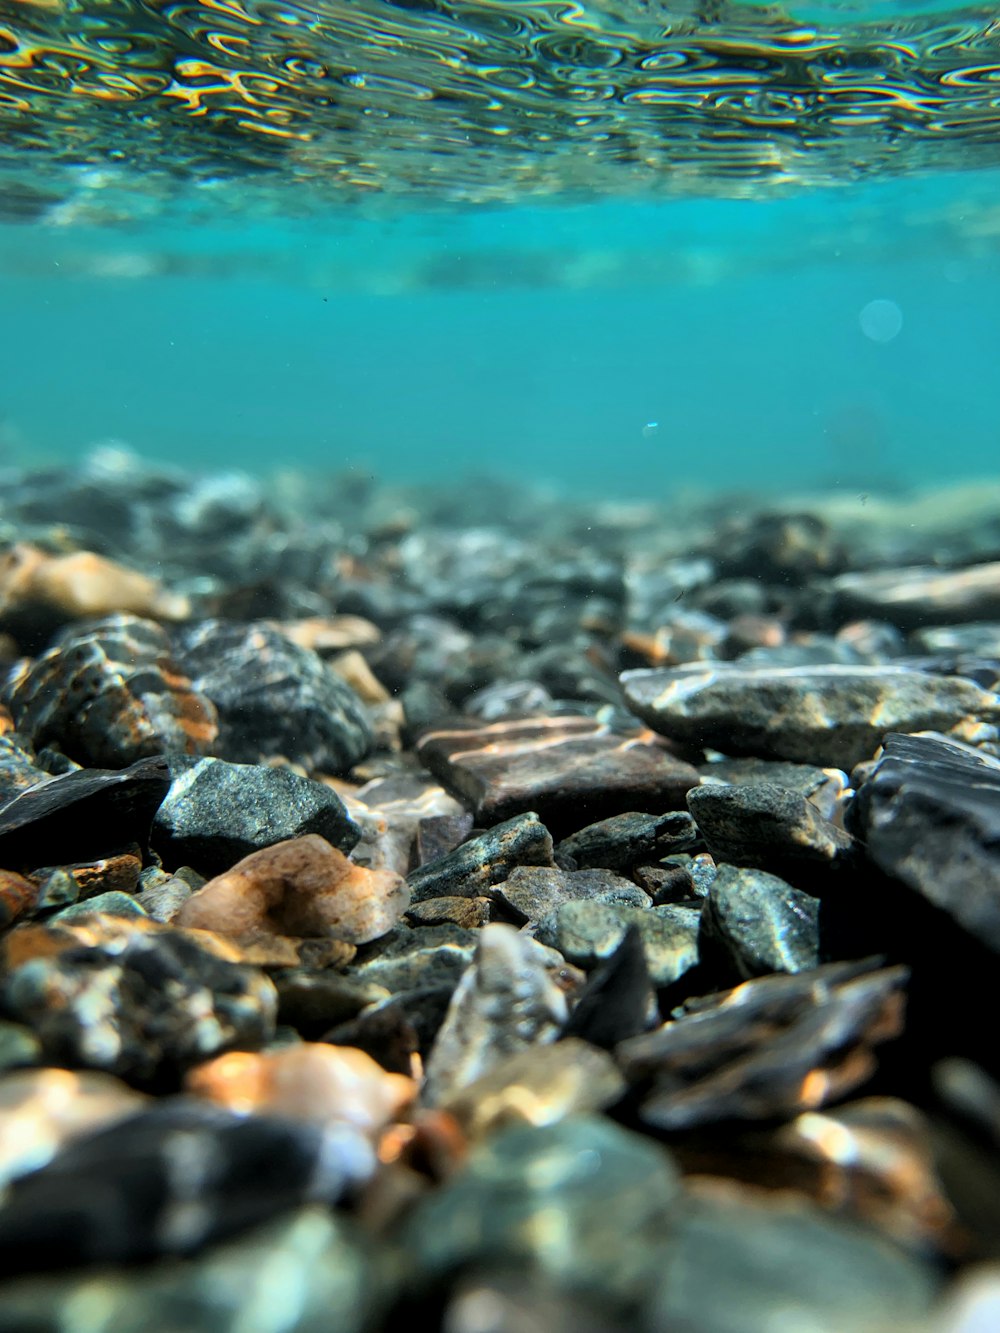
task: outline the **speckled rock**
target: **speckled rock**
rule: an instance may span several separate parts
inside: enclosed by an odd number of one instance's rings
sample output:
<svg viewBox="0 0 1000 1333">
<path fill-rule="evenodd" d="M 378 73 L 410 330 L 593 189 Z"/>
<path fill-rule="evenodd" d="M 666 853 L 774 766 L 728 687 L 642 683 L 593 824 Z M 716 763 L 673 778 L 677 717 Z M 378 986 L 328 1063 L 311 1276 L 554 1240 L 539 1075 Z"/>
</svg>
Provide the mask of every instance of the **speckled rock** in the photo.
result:
<svg viewBox="0 0 1000 1333">
<path fill-rule="evenodd" d="M 193 686 L 175 661 L 167 635 L 157 623 L 134 616 L 120 615 L 65 632 L 57 644 L 34 661 L 25 662 L 7 681 L 6 697 L 18 728 L 36 748 L 53 743 L 82 764 L 119 769 L 141 758 L 165 753 L 198 754 L 209 752 L 217 743 L 217 722 L 214 704 Z"/>
<path fill-rule="evenodd" d="M 379 938 L 393 927 L 409 903 L 405 881 L 391 871 L 373 871 L 357 865 L 316 834 L 285 841 L 252 853 L 223 874 L 212 879 L 182 906 L 176 918 L 177 925 L 213 930 L 243 940 L 263 935 L 326 936 L 358 944 Z"/>
<path fill-rule="evenodd" d="M 555 848 L 555 859 L 560 866 L 570 869 L 602 868 L 627 874 L 638 864 L 655 861 L 674 852 L 689 850 L 697 842 L 698 832 L 690 815 L 683 811 L 672 811 L 661 815 L 636 812 L 627 812 L 588 826 L 562 840 Z"/>
<path fill-rule="evenodd" d="M 457 986 L 430 1055 L 422 1097 L 426 1104 L 437 1105 L 489 1071 L 504 1057 L 533 1044 L 553 1041 L 568 1016 L 566 997 L 552 979 L 543 951 L 535 941 L 504 924 L 491 924 L 480 930 L 473 960 Z"/>
<path fill-rule="evenodd" d="M 606 870 L 596 869 L 569 871 L 541 866 L 516 866 L 507 878 L 491 890 L 491 896 L 517 923 L 538 922 L 562 903 L 586 900 L 637 908 L 650 907 L 650 897 L 632 881 Z"/>
<path fill-rule="evenodd" d="M 630 926 L 637 927 L 643 945 L 650 981 L 658 988 L 671 986 L 698 963 L 698 910 L 681 907 L 639 909 L 592 901 L 575 901 L 561 905 L 537 926 L 537 939 L 557 949 L 570 962 L 588 971 L 617 950 Z"/>
<path fill-rule="evenodd" d="M 618 946 L 591 971 L 579 992 L 564 1031 L 564 1037 L 579 1036 L 592 1045 L 607 1049 L 657 1024 L 660 1018 L 647 964 L 642 936 L 637 926 L 633 923 L 626 930 Z"/>
<path fill-rule="evenodd" d="M 506 879 L 518 865 L 554 866 L 552 836 L 532 811 L 494 827 L 462 844 L 446 856 L 422 866 L 410 873 L 408 881 L 414 903 L 441 896 L 483 897 L 492 886 Z"/>
<path fill-rule="evenodd" d="M 841 828 L 823 817 L 805 798 L 788 789 L 771 784 L 759 783 L 738 786 L 708 784 L 689 793 L 689 808 L 715 860 L 765 869 L 776 873 L 808 870 L 821 871 L 848 866 L 856 859 L 854 839 Z"/>
<path fill-rule="evenodd" d="M 738 977 L 743 979 L 775 972 L 801 972 L 817 966 L 820 961 L 819 928 L 819 900 L 793 888 L 778 877 L 759 870 L 722 865 L 713 881 L 702 916 L 702 934 L 715 943 Z"/>
<path fill-rule="evenodd" d="M 629 671 L 621 677 L 628 707 L 651 726 L 670 738 L 736 755 L 754 755 L 848 769 L 873 755 L 885 736 L 892 731 L 947 730 L 969 715 L 988 721 L 1000 721 L 1000 698 L 965 679 L 934 676 L 902 666 L 846 667 L 842 666 L 778 667 L 715 664 L 711 669 L 698 666 L 664 671 Z"/>
<path fill-rule="evenodd" d="M 277 996 L 271 982 L 255 969 L 225 960 L 190 935 L 141 918 L 126 919 L 92 914 L 72 922 L 18 927 L 4 942 L 6 973 L 1 998 L 7 1013 L 34 1030 L 52 1061 L 110 1072 L 140 1083 L 170 1080 L 184 1067 L 233 1046 L 258 1047 L 273 1035 Z"/>
<path fill-rule="evenodd" d="M 211 700 L 218 714 L 218 736 L 211 753 L 230 762 L 251 763 L 278 755 L 311 771 L 342 773 L 367 755 L 372 743 L 372 727 L 366 708 L 354 692 L 312 651 L 292 642 L 270 623 L 243 625 L 209 620 L 185 632 L 178 640 L 179 659 L 201 693 Z"/>
<path fill-rule="evenodd" d="M 547 1127 L 513 1127 L 495 1135 L 472 1153 L 465 1168 L 415 1209 L 406 1227 L 405 1242 L 414 1264 L 413 1283 L 422 1287 L 462 1270 L 490 1274 L 512 1270 L 542 1277 L 559 1289 L 630 1307 L 644 1299 L 655 1285 L 678 1200 L 677 1174 L 666 1150 L 605 1120 L 578 1115 Z"/>
<path fill-rule="evenodd" d="M 350 818 L 340 798 L 327 786 L 301 777 L 290 770 L 260 765 L 231 764 L 211 757 L 193 761 L 171 761 L 171 786 L 155 817 L 150 841 L 168 867 L 190 864 L 209 876 L 223 872 L 245 857 L 265 847 L 310 833 L 318 835 L 347 854 L 360 839 L 360 831 Z"/>
</svg>

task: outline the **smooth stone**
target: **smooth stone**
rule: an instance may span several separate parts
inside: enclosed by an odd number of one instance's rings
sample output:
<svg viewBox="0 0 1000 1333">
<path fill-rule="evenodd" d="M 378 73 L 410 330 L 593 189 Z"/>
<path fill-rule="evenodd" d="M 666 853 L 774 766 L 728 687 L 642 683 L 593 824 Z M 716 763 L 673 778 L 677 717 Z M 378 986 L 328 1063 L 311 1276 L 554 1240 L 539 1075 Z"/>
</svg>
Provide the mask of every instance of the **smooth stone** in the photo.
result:
<svg viewBox="0 0 1000 1333">
<path fill-rule="evenodd" d="M 422 928 L 418 931 L 407 929 L 391 935 L 380 945 L 379 954 L 354 965 L 352 975 L 361 981 L 383 987 L 394 995 L 404 991 L 444 986 L 454 989 L 470 962 L 479 939 L 479 932 L 448 924 Z"/>
<path fill-rule="evenodd" d="M 935 676 L 903 666 L 744 667 L 738 663 L 625 672 L 621 678 L 627 706 L 649 725 L 674 740 L 719 750 L 726 754 L 788 760 L 848 770 L 873 755 L 888 732 L 947 729 L 969 716 L 989 722 L 1000 720 L 1000 697 L 962 678 Z"/>
<path fill-rule="evenodd" d="M 24 792 L 0 810 L 0 860 L 9 868 L 29 868 L 53 861 L 55 852 L 61 861 L 72 862 L 104 856 L 108 848 L 132 841 L 145 845 L 153 818 L 170 785 L 170 773 L 164 757 L 141 759 L 126 769 L 111 771 L 88 769 L 73 771 Z"/>
<path fill-rule="evenodd" d="M 1000 616 L 1000 561 L 953 570 L 925 566 L 844 573 L 833 579 L 829 587 L 830 615 L 840 620 L 862 616 L 883 619 L 905 630 L 916 630 L 930 625 L 989 620 Z"/>
<path fill-rule="evenodd" d="M 29 1278 L 5 1284 L 0 1293 L 0 1325 L 12 1329 L 43 1327 L 50 1333 L 147 1333 L 157 1329 L 184 1329 L 186 1333 L 287 1333 L 362 1333 L 371 1326 L 371 1315 L 378 1298 L 372 1263 L 348 1221 L 319 1206 L 293 1211 L 233 1241 L 212 1246 L 206 1253 L 184 1260 L 167 1260 L 137 1268 Z"/>
<path fill-rule="evenodd" d="M 535 812 L 527 812 L 466 841 L 449 854 L 412 871 L 408 877 L 412 904 L 443 896 L 484 897 L 492 886 L 506 879 L 517 865 L 553 866 L 553 845 L 551 836 Z"/>
<path fill-rule="evenodd" d="M 390 993 L 383 987 L 332 971 L 313 972 L 302 969 L 279 970 L 272 978 L 278 994 L 277 1022 L 292 1027 L 307 1039 L 315 1039 L 336 1025 L 354 1018 L 363 1010 L 388 998 Z"/>
<path fill-rule="evenodd" d="M 204 758 L 193 761 L 170 761 L 171 786 L 154 819 L 150 841 L 169 869 L 189 863 L 210 877 L 227 870 L 244 857 L 279 842 L 314 833 L 348 854 L 362 836 L 335 792 L 323 784 L 306 779 L 288 769 L 259 765 L 231 764 L 218 759 Z"/>
<path fill-rule="evenodd" d="M 218 738 L 211 750 L 218 757 L 234 763 L 253 763 L 278 755 L 311 771 L 342 774 L 366 756 L 373 743 L 372 724 L 366 708 L 353 690 L 333 672 L 318 654 L 293 642 L 267 621 L 245 624 L 209 620 L 188 629 L 179 639 L 178 657 L 200 691 L 211 700 L 218 714 Z"/>
<path fill-rule="evenodd" d="M 95 895 L 85 901 L 71 904 L 54 913 L 50 920 L 64 921 L 87 916 L 95 912 L 113 916 L 146 918 L 148 914 L 135 896 L 119 891 L 111 891 Z"/>
<path fill-rule="evenodd" d="M 708 784 L 689 793 L 689 808 L 715 861 L 759 868 L 774 872 L 840 869 L 856 860 L 854 839 L 836 824 L 823 818 L 809 801 L 789 789 L 771 784 L 758 783 L 744 786 Z"/>
<path fill-rule="evenodd" d="M 690 815 L 683 811 L 671 811 L 662 815 L 634 812 L 627 812 L 585 827 L 557 844 L 555 850 L 556 863 L 568 869 L 602 868 L 627 874 L 639 863 L 655 860 L 678 851 L 687 851 L 697 842 L 698 832 Z"/>
<path fill-rule="evenodd" d="M 172 924 L 183 906 L 191 897 L 196 890 L 184 879 L 177 875 L 167 877 L 161 882 L 142 890 L 136 894 L 136 901 L 151 918 L 164 924 Z"/>
<path fill-rule="evenodd" d="M 722 864 L 713 882 L 702 915 L 703 934 L 718 945 L 739 977 L 744 979 L 769 973 L 797 973 L 816 967 L 820 963 L 819 901 L 789 885 L 779 878 L 762 871 Z"/>
<path fill-rule="evenodd" d="M 412 1282 L 418 1289 L 465 1270 L 486 1275 L 510 1271 L 533 1274 L 568 1292 L 631 1307 L 645 1299 L 658 1281 L 664 1243 L 673 1224 L 679 1193 L 677 1172 L 666 1149 L 608 1121 L 579 1114 L 545 1127 L 517 1126 L 499 1132 L 474 1149 L 462 1170 L 416 1206 L 405 1227 L 404 1243 L 413 1265 Z"/>
<path fill-rule="evenodd" d="M 481 928 L 472 961 L 453 993 L 447 1014 L 430 1051 L 422 1094 L 423 1103 L 434 1106 L 450 1099 L 455 1093 L 491 1070 L 502 1058 L 534 1044 L 551 1042 L 557 1037 L 569 1014 L 565 994 L 551 976 L 550 963 L 537 942 L 509 925 L 494 923 Z"/>
<path fill-rule="evenodd" d="M 557 949 L 569 962 L 590 971 L 619 948 L 629 927 L 636 926 L 641 937 L 650 980 L 657 989 L 671 986 L 698 963 L 698 913 L 674 907 L 640 909 L 616 906 L 598 901 L 579 901 L 562 904 L 539 923 L 536 932 L 537 939 Z"/>
<path fill-rule="evenodd" d="M 945 737 L 893 735 L 886 739 L 884 753 L 860 788 L 849 812 L 849 824 L 865 845 L 867 856 L 885 873 L 952 918 L 965 931 L 995 952 L 1000 952 L 1000 761 Z"/>
<path fill-rule="evenodd" d="M 659 1020 L 655 994 L 650 980 L 642 937 L 637 925 L 628 926 L 618 947 L 591 971 L 577 998 L 563 1031 L 564 1038 L 576 1036 L 597 1047 L 608 1049 L 656 1024 Z"/>
<path fill-rule="evenodd" d="M 905 967 L 878 968 L 878 959 L 863 962 L 826 964 L 805 973 L 762 977 L 689 1004 L 672 1022 L 619 1044 L 615 1054 L 629 1082 L 655 1081 L 639 1107 L 642 1120 L 656 1128 L 673 1131 L 732 1120 L 770 1120 L 817 1108 L 843 1096 L 870 1077 L 875 1068 L 874 1045 L 899 1035 L 903 1026 L 903 1002 L 908 973 Z"/>
<path fill-rule="evenodd" d="M 21 1067 L 37 1065 L 43 1063 L 43 1052 L 41 1043 L 31 1030 L 24 1025 L 0 1019 L 0 1073 Z"/>
<path fill-rule="evenodd" d="M 489 825 L 534 810 L 549 828 L 566 835 L 595 820 L 630 811 L 682 810 L 686 792 L 700 780 L 694 769 L 671 754 L 659 741 L 633 727 L 622 731 L 590 717 L 555 715 L 495 723 L 478 729 L 458 729 L 426 733 L 417 743 L 417 756 L 437 777 L 471 804 L 477 823 Z"/>
<path fill-rule="evenodd" d="M 660 1269 L 658 1288 L 646 1318 L 649 1329 L 684 1329 L 699 1333 L 775 1333 L 777 1329 L 815 1333 L 882 1333 L 890 1329 L 921 1329 L 940 1281 L 935 1269 L 910 1257 L 869 1229 L 844 1221 L 808 1201 L 726 1182 L 707 1181 L 700 1188 L 688 1189 Z"/>
<path fill-rule="evenodd" d="M 140 1083 L 171 1081 L 180 1069 L 235 1045 L 250 1049 L 263 1045 L 273 1034 L 277 999 L 273 984 L 257 969 L 224 959 L 192 935 L 148 920 L 89 914 L 76 920 L 20 927 L 5 938 L 6 972 L 1 997 L 9 1015 L 30 1027 L 52 1061 L 110 1072 Z"/>
<path fill-rule="evenodd" d="M 359 945 L 385 935 L 401 917 L 409 898 L 406 882 L 393 871 L 370 870 L 352 863 L 342 852 L 317 835 L 311 834 L 268 846 L 244 858 L 226 872 L 210 880 L 182 906 L 176 918 L 177 925 L 212 930 L 240 940 L 275 934 L 305 937 L 328 937 Z"/>
<path fill-rule="evenodd" d="M 376 1166 L 375 1154 L 362 1135 L 342 1124 L 326 1132 L 311 1124 L 261 1116 L 239 1116 L 190 1098 L 168 1098 L 129 1118 L 76 1140 L 40 1169 L 14 1182 L 0 1207 L 0 1270 L 5 1276 L 82 1264 L 134 1262 L 163 1255 L 194 1254 L 209 1242 L 235 1235 L 308 1200 L 336 1202 L 349 1188 L 369 1178 Z"/>
<path fill-rule="evenodd" d="M 568 871 L 551 867 L 531 867 L 515 867 L 507 878 L 491 890 L 491 897 L 506 909 L 517 923 L 537 922 L 561 904 L 574 901 L 590 900 L 642 909 L 650 906 L 649 896 L 632 881 L 606 870 L 596 869 Z"/>
<path fill-rule="evenodd" d="M 1000 622 L 995 621 L 990 623 L 979 623 L 916 628 L 909 637 L 909 641 L 918 653 L 949 655 L 968 655 L 995 659 L 1000 658 Z"/>
</svg>

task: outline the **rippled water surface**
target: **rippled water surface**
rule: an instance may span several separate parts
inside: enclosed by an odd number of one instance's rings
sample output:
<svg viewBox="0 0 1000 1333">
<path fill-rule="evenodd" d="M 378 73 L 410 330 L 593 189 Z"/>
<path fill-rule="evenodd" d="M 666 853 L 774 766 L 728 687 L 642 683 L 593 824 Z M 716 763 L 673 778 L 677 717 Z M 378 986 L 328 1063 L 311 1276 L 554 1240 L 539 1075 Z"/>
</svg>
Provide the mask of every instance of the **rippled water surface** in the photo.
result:
<svg viewBox="0 0 1000 1333">
<path fill-rule="evenodd" d="M 352 199 L 372 195 L 492 202 L 568 192 L 618 195 L 760 190 L 766 184 L 847 182 L 873 172 L 992 165 L 1000 158 L 1000 19 L 992 6 L 942 10 L 924 5 L 761 6 L 717 0 L 682 0 L 675 6 L 644 0 L 601 0 L 585 5 L 553 0 L 349 0 L 319 0 L 309 5 L 260 0 L 1 0 L 0 13 L 0 155 L 6 179 L 1 207 L 8 217 L 33 216 L 82 194 L 95 209 L 95 172 L 104 212 L 128 211 L 115 190 L 171 198 L 179 181 L 211 188 L 225 198 L 227 184 L 252 175 L 262 196 L 280 178 L 283 211 L 303 210 L 333 195 Z"/>
</svg>

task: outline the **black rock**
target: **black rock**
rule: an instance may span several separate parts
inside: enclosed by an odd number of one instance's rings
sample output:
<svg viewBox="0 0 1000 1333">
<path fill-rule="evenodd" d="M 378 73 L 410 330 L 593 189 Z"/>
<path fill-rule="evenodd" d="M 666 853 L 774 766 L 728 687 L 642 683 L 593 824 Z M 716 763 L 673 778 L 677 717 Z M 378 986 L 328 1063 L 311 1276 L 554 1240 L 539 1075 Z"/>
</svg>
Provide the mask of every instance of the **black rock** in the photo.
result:
<svg viewBox="0 0 1000 1333">
<path fill-rule="evenodd" d="M 810 802 L 789 789 L 765 783 L 743 785 L 709 784 L 689 792 L 689 808 L 714 859 L 738 865 L 759 867 L 779 874 L 805 870 L 822 871 L 850 864 L 855 854 L 854 840 L 838 826 L 821 816 Z"/>
<path fill-rule="evenodd" d="M 134 841 L 145 846 L 153 817 L 170 787 L 170 770 L 163 756 L 140 760 L 122 771 L 77 770 L 30 788 L 0 809 L 0 860 L 7 867 L 32 867 L 44 863 L 81 861 L 105 855 L 109 849 Z"/>
<path fill-rule="evenodd" d="M 446 856 L 421 866 L 408 875 L 412 903 L 440 896 L 481 896 L 492 886 L 507 878 L 514 867 L 520 865 L 553 866 L 553 845 L 551 835 L 534 812 L 527 812 L 494 827 L 462 844 Z"/>
<path fill-rule="evenodd" d="M 655 1021 L 656 1007 L 641 935 L 637 927 L 633 925 L 628 927 L 618 947 L 592 971 L 573 1008 L 562 1035 L 578 1037 L 605 1049 L 611 1049 L 618 1043 L 645 1030 Z"/>
<path fill-rule="evenodd" d="M 180 639 L 178 652 L 182 665 L 217 709 L 219 734 L 211 752 L 233 763 L 252 763 L 278 755 L 315 771 L 338 773 L 346 771 L 368 753 L 373 741 L 372 725 L 365 706 L 352 689 L 331 670 L 317 653 L 298 645 L 267 622 L 244 625 L 209 620 L 190 629 Z"/>
<path fill-rule="evenodd" d="M 690 815 L 680 811 L 672 811 L 662 815 L 633 812 L 627 812 L 588 826 L 562 840 L 555 848 L 555 858 L 558 864 L 569 869 L 603 868 L 628 874 L 637 864 L 654 861 L 671 853 L 688 850 L 698 842 L 698 831 Z"/>
<path fill-rule="evenodd" d="M 288 769 L 259 765 L 232 764 L 208 757 L 197 761 L 171 761 L 171 787 L 155 816 L 150 842 L 168 867 L 190 864 L 209 876 L 223 872 L 246 855 L 283 840 L 316 833 L 347 854 L 362 836 L 337 794 L 323 784 L 299 776 Z"/>
</svg>

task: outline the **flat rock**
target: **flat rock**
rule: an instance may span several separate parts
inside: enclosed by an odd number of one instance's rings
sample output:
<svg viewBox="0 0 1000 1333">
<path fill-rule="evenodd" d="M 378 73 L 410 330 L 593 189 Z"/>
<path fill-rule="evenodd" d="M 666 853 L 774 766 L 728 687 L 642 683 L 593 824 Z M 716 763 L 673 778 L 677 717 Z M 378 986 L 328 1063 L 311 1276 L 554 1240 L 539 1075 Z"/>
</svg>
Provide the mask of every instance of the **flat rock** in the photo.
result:
<svg viewBox="0 0 1000 1333">
<path fill-rule="evenodd" d="M 952 570 L 929 567 L 913 567 L 841 574 L 830 582 L 831 615 L 840 620 L 864 616 L 885 620 L 904 630 L 918 629 L 927 625 L 989 620 L 1000 616 L 1000 561 Z"/>
<path fill-rule="evenodd" d="M 735 785 L 751 785 L 762 783 L 784 787 L 805 798 L 827 819 L 834 818 L 848 785 L 846 775 L 839 769 L 818 767 L 814 765 L 750 758 L 721 758 L 701 768 L 703 782 L 708 783 L 715 781 Z"/>
<path fill-rule="evenodd" d="M 553 866 L 553 845 L 550 833 L 534 812 L 527 812 L 498 825 L 463 843 L 449 854 L 412 871 L 408 877 L 412 903 L 443 896 L 483 897 L 492 886 L 508 878 L 513 869 L 520 865 Z"/>
<path fill-rule="evenodd" d="M 537 939 L 557 949 L 570 963 L 590 971 L 619 948 L 630 926 L 637 928 L 642 943 L 650 981 L 658 988 L 670 987 L 698 963 L 698 911 L 682 907 L 636 909 L 594 901 L 578 901 L 562 904 L 538 924 Z"/>
<path fill-rule="evenodd" d="M 702 916 L 702 928 L 705 936 L 717 944 L 738 976 L 744 979 L 776 972 L 796 973 L 816 967 L 820 962 L 819 939 L 819 900 L 792 887 L 776 876 L 754 869 L 722 865 L 713 881 Z"/>
<path fill-rule="evenodd" d="M 673 756 L 657 738 L 634 727 L 623 730 L 589 717 L 560 715 L 494 723 L 483 728 L 434 731 L 423 735 L 416 746 L 419 758 L 440 780 L 463 797 L 472 807 L 478 824 L 490 824 L 532 810 L 556 833 L 568 833 L 602 818 L 630 811 L 660 812 L 682 809 L 686 792 L 700 780 L 694 768 Z"/>
<path fill-rule="evenodd" d="M 689 808 L 714 859 L 738 865 L 759 867 L 776 872 L 799 870 L 825 870 L 851 863 L 855 853 L 854 839 L 841 828 L 823 817 L 805 798 L 784 787 L 760 783 L 742 786 L 707 784 L 689 793 Z"/>
<path fill-rule="evenodd" d="M 288 769 L 259 765 L 232 764 L 211 757 L 188 762 L 173 760 L 170 765 L 171 786 L 155 817 L 151 837 L 152 845 L 168 867 L 190 864 L 209 876 L 228 870 L 241 859 L 272 844 L 314 833 L 347 854 L 362 836 L 335 792 L 325 785 L 300 776 Z"/>
<path fill-rule="evenodd" d="M 627 929 L 618 946 L 591 971 L 578 995 L 564 1030 L 564 1037 L 577 1036 L 598 1047 L 608 1049 L 658 1023 L 659 1015 L 646 961 L 643 939 L 637 926 L 633 923 Z"/>
<path fill-rule="evenodd" d="M 133 841 L 145 845 L 152 820 L 170 785 L 169 767 L 162 757 L 143 759 L 120 771 L 84 769 L 70 772 L 25 791 L 0 810 L 0 859 L 7 868 L 30 868 L 59 859 L 67 863 L 104 855 L 111 848 Z"/>
<path fill-rule="evenodd" d="M 491 895 L 518 923 L 537 922 L 561 904 L 575 901 L 590 900 L 638 908 L 650 907 L 650 897 L 632 881 L 606 870 L 594 869 L 568 871 L 546 866 L 521 866 L 514 868 L 507 878 L 491 890 Z"/>
<path fill-rule="evenodd" d="M 737 663 L 624 672 L 621 679 L 628 707 L 651 726 L 672 739 L 717 750 L 734 756 L 748 755 L 848 769 L 873 755 L 886 734 L 895 731 L 947 730 L 968 716 L 990 721 L 1000 719 L 1000 697 L 962 678 L 934 676 L 911 668 L 896 666 L 745 667 Z"/>
<path fill-rule="evenodd" d="M 883 871 L 955 920 L 964 930 L 996 952 L 1000 952 L 1000 760 L 944 737 L 893 735 L 886 739 L 884 752 L 861 787 L 849 811 L 849 823 L 864 843 L 868 857 Z"/>
<path fill-rule="evenodd" d="M 627 874 L 638 864 L 655 861 L 672 853 L 688 850 L 697 843 L 698 832 L 691 817 L 684 811 L 671 811 L 665 814 L 627 812 L 590 825 L 562 840 L 555 848 L 555 858 L 558 864 L 568 869 L 602 868 Z"/>
<path fill-rule="evenodd" d="M 253 763 L 278 755 L 311 771 L 343 773 L 363 758 L 372 747 L 373 731 L 367 709 L 352 689 L 332 671 L 318 654 L 293 642 L 270 623 L 240 624 L 208 620 L 186 631 L 178 640 L 178 656 L 201 694 L 210 699 L 218 715 L 218 736 L 210 752 L 228 761 Z"/>
<path fill-rule="evenodd" d="M 829 964 L 792 976 L 770 976 L 747 981 L 735 989 L 688 1004 L 680 1016 L 659 1028 L 621 1043 L 615 1053 L 629 1081 L 654 1080 L 639 1109 L 643 1120 L 659 1129 L 678 1130 L 730 1120 L 763 1120 L 785 1117 L 841 1098 L 875 1071 L 874 1045 L 901 1033 L 906 967 L 881 968 L 870 962 Z"/>
<path fill-rule="evenodd" d="M 413 926 L 430 926 L 451 923 L 463 928 L 476 929 L 486 924 L 491 918 L 491 901 L 486 898 L 469 898 L 458 896 L 447 896 L 425 900 L 409 908 L 404 915 Z"/>
</svg>

